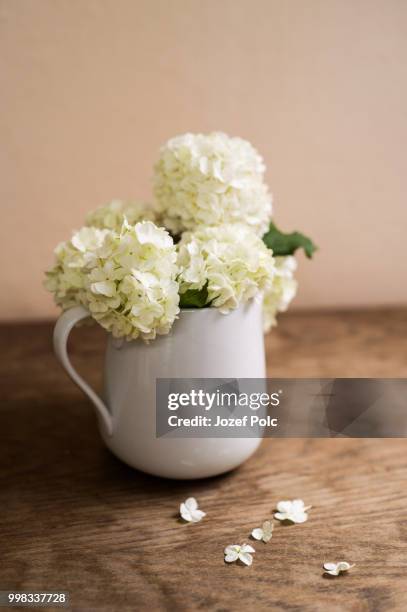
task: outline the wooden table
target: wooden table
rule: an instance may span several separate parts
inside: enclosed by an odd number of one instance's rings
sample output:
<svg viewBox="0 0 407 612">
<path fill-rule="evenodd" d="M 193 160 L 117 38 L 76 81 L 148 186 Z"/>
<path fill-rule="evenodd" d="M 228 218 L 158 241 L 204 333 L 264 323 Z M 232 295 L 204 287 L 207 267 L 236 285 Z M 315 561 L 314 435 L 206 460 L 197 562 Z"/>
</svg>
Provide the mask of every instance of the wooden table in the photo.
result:
<svg viewBox="0 0 407 612">
<path fill-rule="evenodd" d="M 256 455 L 238 470 L 223 477 L 194 482 L 165 481 L 133 471 L 112 456 L 100 442 L 91 405 L 65 375 L 51 353 L 51 323 L 0 326 L 2 395 L 1 408 L 1 546 L 0 589 L 70 591 L 72 610 L 217 610 L 358 611 L 407 610 L 407 439 L 278 439 L 265 441 Z M 285 314 L 267 342 L 269 374 L 276 377 L 347 376 L 376 376 L 407 377 L 407 310 L 328 313 Z M 223 547 L 245 540 L 253 528 L 270 516 L 276 501 L 298 497 L 313 505 L 309 521 L 302 525 L 276 526 L 270 544 L 256 543 L 255 559 L 251 568 L 223 563 Z M 104 334 L 96 328 L 75 329 L 72 347 L 75 363 L 94 384 L 98 383 Z M 197 497 L 208 518 L 192 526 L 177 521 L 178 504 L 191 494 Z M 335 579 L 322 578 L 321 563 L 341 558 L 357 564 L 349 574 Z"/>
</svg>

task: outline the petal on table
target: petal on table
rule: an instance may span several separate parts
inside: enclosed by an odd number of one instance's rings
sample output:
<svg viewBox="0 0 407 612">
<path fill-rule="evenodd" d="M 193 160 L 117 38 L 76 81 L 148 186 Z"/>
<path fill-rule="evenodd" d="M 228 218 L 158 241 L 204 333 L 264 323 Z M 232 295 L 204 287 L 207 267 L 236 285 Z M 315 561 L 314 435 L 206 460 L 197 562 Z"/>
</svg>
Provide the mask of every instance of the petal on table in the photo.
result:
<svg viewBox="0 0 407 612">
<path fill-rule="evenodd" d="M 188 509 L 188 510 L 193 511 L 197 509 L 198 508 L 198 504 L 195 498 L 193 497 L 189 497 L 185 502 L 185 504 Z"/>
<path fill-rule="evenodd" d="M 232 552 L 237 552 L 237 554 L 240 550 L 240 546 L 238 545 L 228 545 L 224 550 L 224 554 L 228 554 Z"/>
<path fill-rule="evenodd" d="M 232 562 L 236 561 L 239 557 L 239 554 L 236 550 L 228 552 L 225 556 L 225 561 L 228 562 Z"/>
<path fill-rule="evenodd" d="M 328 571 L 335 570 L 336 568 L 336 564 L 334 563 L 324 563 L 323 568 L 327 570 Z"/>
<path fill-rule="evenodd" d="M 245 544 L 241 547 L 241 551 L 245 553 L 255 553 L 255 549 L 250 545 L 249 544 Z"/>
<path fill-rule="evenodd" d="M 206 513 L 198 509 L 196 510 L 191 511 L 191 518 L 192 522 L 198 522 L 207 515 L 206 514 Z"/>
<path fill-rule="evenodd" d="M 281 520 L 280 521 L 289 519 L 289 515 L 286 513 L 278 512 L 274 514 L 274 516 L 277 520 Z"/>
<path fill-rule="evenodd" d="M 337 569 L 340 571 L 346 571 L 350 569 L 350 564 L 346 562 L 339 562 L 337 565 Z"/>
<path fill-rule="evenodd" d="M 188 509 L 184 503 L 183 502 L 180 506 L 180 513 L 182 518 L 187 521 L 191 521 L 192 519 L 190 511 Z"/>
<path fill-rule="evenodd" d="M 299 499 L 295 499 L 292 503 L 292 510 L 294 513 L 303 511 L 305 506 L 303 500 Z"/>
<path fill-rule="evenodd" d="M 260 528 L 255 528 L 257 529 L 253 529 L 252 534 L 251 532 L 252 537 L 256 539 L 257 540 L 261 540 L 263 537 L 263 530 Z"/>
<path fill-rule="evenodd" d="M 278 501 L 277 508 L 278 512 L 283 513 L 288 513 L 291 511 L 292 503 L 291 501 L 280 501 L 279 503 Z"/>
<path fill-rule="evenodd" d="M 306 522 L 308 518 L 308 516 L 306 513 L 302 512 L 303 513 L 298 513 L 291 515 L 293 516 L 288 518 L 294 522 L 300 524 Z"/>
<path fill-rule="evenodd" d="M 242 552 L 239 554 L 239 558 L 245 565 L 249 566 L 251 565 L 253 561 L 253 557 L 247 552 Z"/>
</svg>

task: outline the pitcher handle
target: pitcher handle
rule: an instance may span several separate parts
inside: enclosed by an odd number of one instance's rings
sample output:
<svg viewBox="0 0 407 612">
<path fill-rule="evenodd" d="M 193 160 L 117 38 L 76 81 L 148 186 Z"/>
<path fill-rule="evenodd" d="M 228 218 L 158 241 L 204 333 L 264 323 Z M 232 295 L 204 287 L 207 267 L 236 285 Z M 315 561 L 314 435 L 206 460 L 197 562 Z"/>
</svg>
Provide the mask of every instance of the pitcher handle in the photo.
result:
<svg viewBox="0 0 407 612">
<path fill-rule="evenodd" d="M 76 306 L 64 312 L 57 321 L 54 329 L 53 338 L 54 351 L 58 359 L 70 377 L 76 384 L 88 397 L 92 402 L 103 423 L 108 435 L 112 435 L 113 429 L 112 417 L 106 405 L 101 399 L 74 369 L 69 359 L 67 349 L 67 343 L 70 332 L 76 323 L 90 316 L 89 311 L 82 306 Z"/>
</svg>

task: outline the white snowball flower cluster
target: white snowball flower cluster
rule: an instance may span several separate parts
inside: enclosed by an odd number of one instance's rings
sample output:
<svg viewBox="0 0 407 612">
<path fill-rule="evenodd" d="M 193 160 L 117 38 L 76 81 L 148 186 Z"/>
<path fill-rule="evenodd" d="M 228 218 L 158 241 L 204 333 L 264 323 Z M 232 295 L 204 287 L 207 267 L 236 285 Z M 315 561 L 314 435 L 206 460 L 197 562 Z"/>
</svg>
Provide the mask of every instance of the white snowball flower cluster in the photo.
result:
<svg viewBox="0 0 407 612">
<path fill-rule="evenodd" d="M 86 225 L 95 227 L 101 229 L 111 229 L 120 232 L 122 226 L 125 219 L 131 226 L 143 220 L 156 221 L 156 215 L 151 205 L 141 202 L 127 202 L 117 199 L 104 206 L 98 208 L 87 215 L 86 220 Z"/>
<path fill-rule="evenodd" d="M 274 262 L 271 251 L 264 245 L 263 241 L 246 226 L 237 224 L 227 224 L 214 227 L 201 227 L 193 232 L 185 232 L 177 246 L 178 250 L 178 256 L 180 292 L 182 294 L 189 290 L 200 290 L 206 286 L 208 294 L 207 303 L 218 308 L 222 313 L 226 313 L 252 298 L 262 291 L 267 291 L 271 286 L 274 273 Z"/>
<path fill-rule="evenodd" d="M 264 294 L 263 307 L 263 325 L 265 333 L 277 324 L 276 317 L 277 313 L 286 311 L 289 305 L 296 294 L 298 284 L 293 276 L 297 266 L 297 262 L 294 256 L 286 256 L 282 257 L 275 257 L 275 273 L 272 285 Z"/>
<path fill-rule="evenodd" d="M 54 294 L 55 302 L 65 310 L 80 303 L 88 308 L 93 318 L 117 337 L 152 339 L 158 334 L 168 333 L 179 311 L 179 304 L 191 307 L 213 306 L 226 313 L 260 294 L 264 294 L 264 331 L 276 324 L 276 314 L 287 309 L 296 292 L 297 284 L 293 276 L 297 261 L 291 256 L 273 258 L 272 249 L 277 240 L 280 252 L 285 252 L 284 241 L 296 239 L 310 257 L 316 248 L 308 238 L 297 233 L 285 235 L 271 223 L 272 199 L 264 180 L 265 167 L 261 156 L 249 142 L 218 132 L 205 135 L 188 133 L 171 139 L 163 146 L 154 171 L 154 204 L 114 200 L 90 213 L 83 228 L 56 249 L 56 265 L 47 273 L 46 287 Z M 164 225 L 179 241 L 176 247 L 167 231 L 156 226 Z"/>
<path fill-rule="evenodd" d="M 86 277 L 85 270 L 93 265 L 96 259 L 96 252 L 102 245 L 109 231 L 90 227 L 83 227 L 82 229 L 74 233 L 70 241 L 60 243 L 54 251 L 56 262 L 52 269 L 46 272 L 45 286 L 53 295 L 56 304 L 66 310 L 77 305 L 86 303 Z"/>
<path fill-rule="evenodd" d="M 263 235 L 267 229 L 272 211 L 272 200 L 267 187 L 263 180 L 265 168 L 262 158 L 250 143 L 240 138 L 232 138 L 221 132 L 215 132 L 208 135 L 188 133 L 169 140 L 162 148 L 159 160 L 155 166 L 154 189 L 158 213 L 162 216 L 164 225 L 176 234 L 186 230 L 194 230 L 198 225 L 214 226 L 219 224 L 240 222 L 248 225 L 259 235 Z"/>
<path fill-rule="evenodd" d="M 164 229 L 156 227 L 150 220 L 131 226 L 125 221 L 120 232 L 86 227 L 77 232 L 70 241 L 57 247 L 56 254 L 57 261 L 54 267 L 47 275 L 46 287 L 54 294 L 56 303 L 65 309 L 79 303 L 88 308 L 93 318 L 116 337 L 154 339 L 156 335 L 168 333 L 179 311 L 179 296 L 176 278 L 178 270 L 176 263 L 177 254 L 172 239 Z"/>
</svg>

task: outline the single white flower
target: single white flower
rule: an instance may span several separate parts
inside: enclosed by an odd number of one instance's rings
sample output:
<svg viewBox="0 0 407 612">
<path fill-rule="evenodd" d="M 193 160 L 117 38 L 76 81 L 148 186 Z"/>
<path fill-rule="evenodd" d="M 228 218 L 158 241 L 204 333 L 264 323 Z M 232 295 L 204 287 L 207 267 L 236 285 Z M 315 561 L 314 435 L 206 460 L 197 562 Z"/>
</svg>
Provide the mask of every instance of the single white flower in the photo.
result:
<svg viewBox="0 0 407 612">
<path fill-rule="evenodd" d="M 130 225 L 134 225 L 139 222 L 147 220 L 157 222 L 156 215 L 151 205 L 143 202 L 128 202 L 116 199 L 106 205 L 98 208 L 87 215 L 86 220 L 86 225 L 102 229 L 111 229 L 120 232 L 122 226 L 125 218 Z"/>
<path fill-rule="evenodd" d="M 209 226 L 238 222 L 248 224 L 260 237 L 267 231 L 272 211 L 272 199 L 264 180 L 265 167 L 262 158 L 250 143 L 240 138 L 232 138 L 221 132 L 215 132 L 207 135 L 188 133 L 171 139 L 161 148 L 160 157 L 154 169 L 154 182 L 155 206 L 165 225 L 175 234 L 194 229 L 201 224 Z"/>
<path fill-rule="evenodd" d="M 239 560 L 249 567 L 253 563 L 253 558 L 251 553 L 255 553 L 255 549 L 251 546 L 247 544 L 241 545 L 229 545 L 224 549 L 225 561 L 229 563 Z"/>
<path fill-rule="evenodd" d="M 71 245 L 81 253 L 85 253 L 91 251 L 93 251 L 99 247 L 100 247 L 107 233 L 105 229 L 96 229 L 96 230 L 92 227 L 82 227 L 81 229 L 73 234 L 71 241 Z"/>
<path fill-rule="evenodd" d="M 173 241 L 170 235 L 161 228 L 157 227 L 154 223 L 150 222 L 146 222 L 144 223 L 137 223 L 135 227 L 135 231 L 138 240 L 141 245 L 150 244 L 158 248 L 162 249 L 171 248 L 173 245 Z"/>
<path fill-rule="evenodd" d="M 259 294 L 270 287 L 273 279 L 274 269 L 274 262 L 271 251 L 267 248 L 261 239 L 247 226 L 240 224 L 227 224 L 214 227 L 201 227 L 193 232 L 185 232 L 177 246 L 180 273 L 178 279 L 181 294 L 189 290 L 200 290 L 207 286 L 207 303 L 218 308 L 222 313 L 226 313 Z"/>
<path fill-rule="evenodd" d="M 268 520 L 263 523 L 261 528 L 254 528 L 251 534 L 253 538 L 260 541 L 261 539 L 265 543 L 269 542 L 272 537 L 273 527 L 273 522 Z"/>
<path fill-rule="evenodd" d="M 298 285 L 297 281 L 294 278 L 294 273 L 297 267 L 297 262 L 294 256 L 278 256 L 274 258 L 275 264 L 275 272 L 272 284 L 268 290 L 264 292 L 263 305 L 263 328 L 265 333 L 277 324 L 276 316 L 280 312 L 285 312 L 296 294 Z"/>
<path fill-rule="evenodd" d="M 198 522 L 207 515 L 206 513 L 198 509 L 198 504 L 195 498 L 191 497 L 185 500 L 185 502 L 180 504 L 180 514 L 183 519 L 188 522 Z"/>
<path fill-rule="evenodd" d="M 341 562 L 335 563 L 325 563 L 323 564 L 324 572 L 333 576 L 338 576 L 341 572 L 345 572 L 351 569 L 356 564 L 349 564 L 348 562 L 342 561 Z"/>
<path fill-rule="evenodd" d="M 273 514 L 275 518 L 281 521 L 285 521 L 286 520 L 295 523 L 303 523 L 307 521 L 308 517 L 307 512 L 312 506 L 305 507 L 303 500 L 298 499 L 291 501 L 280 501 L 277 505 L 277 512 Z"/>
</svg>

